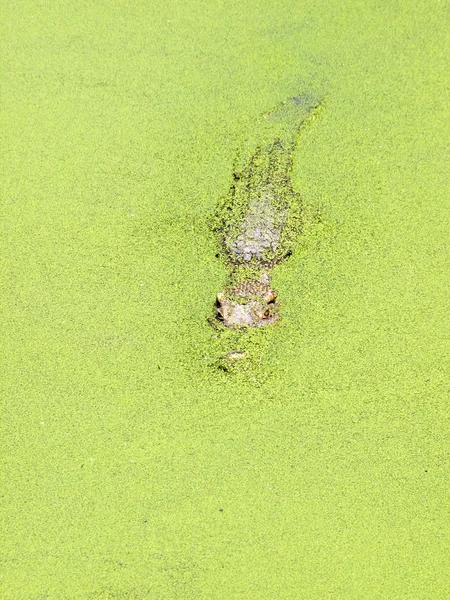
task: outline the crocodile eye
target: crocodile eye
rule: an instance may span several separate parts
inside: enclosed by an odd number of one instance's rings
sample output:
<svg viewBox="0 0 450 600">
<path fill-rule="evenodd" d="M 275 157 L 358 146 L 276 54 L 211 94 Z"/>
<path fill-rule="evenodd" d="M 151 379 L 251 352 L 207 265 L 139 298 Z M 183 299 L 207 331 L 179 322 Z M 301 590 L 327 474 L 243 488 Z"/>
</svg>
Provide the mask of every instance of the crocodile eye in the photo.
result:
<svg viewBox="0 0 450 600">
<path fill-rule="evenodd" d="M 267 305 L 271 305 L 275 304 L 275 301 L 277 297 L 277 293 L 273 290 L 269 290 L 264 296 L 265 302 L 266 300 Z"/>
</svg>

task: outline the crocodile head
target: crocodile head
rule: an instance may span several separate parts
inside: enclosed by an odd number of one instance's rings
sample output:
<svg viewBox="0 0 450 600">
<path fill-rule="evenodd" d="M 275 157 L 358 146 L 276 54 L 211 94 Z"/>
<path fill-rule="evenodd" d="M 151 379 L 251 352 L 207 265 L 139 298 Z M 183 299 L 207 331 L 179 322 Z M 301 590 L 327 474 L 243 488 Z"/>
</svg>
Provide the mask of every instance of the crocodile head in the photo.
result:
<svg viewBox="0 0 450 600">
<path fill-rule="evenodd" d="M 218 294 L 216 303 L 217 317 L 226 327 L 233 328 L 238 328 L 259 327 L 273 323 L 279 319 L 278 309 L 279 309 L 276 292 L 268 285 L 258 282 L 244 282 L 233 288 L 229 288 Z"/>
</svg>

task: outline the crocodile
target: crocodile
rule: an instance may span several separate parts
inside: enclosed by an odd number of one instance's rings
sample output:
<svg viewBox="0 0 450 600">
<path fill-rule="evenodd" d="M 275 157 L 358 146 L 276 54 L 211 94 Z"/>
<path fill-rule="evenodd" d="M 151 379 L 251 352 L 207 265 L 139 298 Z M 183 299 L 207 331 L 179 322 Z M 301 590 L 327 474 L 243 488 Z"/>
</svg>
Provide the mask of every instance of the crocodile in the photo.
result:
<svg viewBox="0 0 450 600">
<path fill-rule="evenodd" d="M 259 327 L 274 323 L 280 319 L 280 305 L 277 293 L 271 286 L 271 273 L 274 266 L 291 255 L 294 243 L 302 228 L 302 204 L 300 194 L 293 189 L 291 178 L 294 151 L 299 133 L 305 122 L 314 118 L 320 105 L 320 99 L 312 94 L 304 94 L 286 100 L 272 112 L 264 115 L 262 122 L 262 140 L 250 154 L 242 168 L 235 171 L 229 192 L 216 211 L 213 228 L 219 239 L 219 244 L 230 270 L 228 286 L 216 296 L 215 317 L 226 327 L 237 328 Z"/>
</svg>

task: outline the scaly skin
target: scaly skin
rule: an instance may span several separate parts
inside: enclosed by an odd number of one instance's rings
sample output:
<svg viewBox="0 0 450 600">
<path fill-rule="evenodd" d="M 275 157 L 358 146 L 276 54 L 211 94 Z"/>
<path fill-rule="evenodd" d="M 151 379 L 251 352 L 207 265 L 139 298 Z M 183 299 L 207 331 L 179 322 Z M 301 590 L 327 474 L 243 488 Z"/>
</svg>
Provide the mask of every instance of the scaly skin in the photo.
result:
<svg viewBox="0 0 450 600">
<path fill-rule="evenodd" d="M 301 127 L 319 105 L 318 100 L 309 95 L 286 100 L 279 109 L 264 117 L 269 128 L 264 143 L 256 148 L 241 171 L 235 172 L 230 192 L 216 214 L 214 229 L 219 235 L 220 242 L 231 269 L 229 286 L 217 296 L 217 318 L 227 327 L 235 328 L 258 327 L 273 323 L 279 319 L 279 304 L 276 293 L 270 286 L 270 275 L 272 267 L 291 254 L 293 244 L 301 229 L 301 196 L 293 190 L 290 177 L 296 141 Z M 272 136 L 267 144 L 267 135 Z"/>
</svg>

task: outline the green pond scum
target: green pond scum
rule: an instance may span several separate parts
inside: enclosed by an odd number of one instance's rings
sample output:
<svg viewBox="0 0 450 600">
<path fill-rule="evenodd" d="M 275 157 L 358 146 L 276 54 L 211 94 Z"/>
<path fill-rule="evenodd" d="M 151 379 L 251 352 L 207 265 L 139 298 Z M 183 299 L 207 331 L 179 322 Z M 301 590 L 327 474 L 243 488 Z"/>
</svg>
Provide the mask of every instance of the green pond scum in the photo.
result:
<svg viewBox="0 0 450 600">
<path fill-rule="evenodd" d="M 448 436 L 450 289 L 448 141 L 450 134 L 448 83 L 449 13 L 445 0 L 309 0 L 204 2 L 200 0 L 73 2 L 65 0 L 6 0 L 1 7 L 1 310 L 1 546 L 0 599 L 5 600 L 248 600 L 447 600 L 449 595 Z M 217 321 L 212 303 L 222 291 L 228 303 L 267 302 L 269 325 L 233 329 Z M 258 203 L 274 233 L 263 247 L 249 205 Z M 228 201 L 233 215 L 222 218 Z"/>
</svg>

